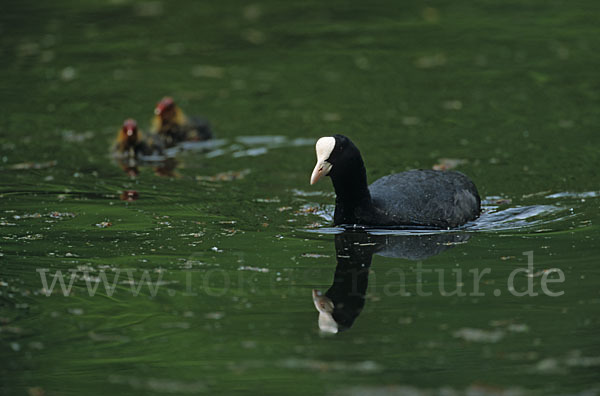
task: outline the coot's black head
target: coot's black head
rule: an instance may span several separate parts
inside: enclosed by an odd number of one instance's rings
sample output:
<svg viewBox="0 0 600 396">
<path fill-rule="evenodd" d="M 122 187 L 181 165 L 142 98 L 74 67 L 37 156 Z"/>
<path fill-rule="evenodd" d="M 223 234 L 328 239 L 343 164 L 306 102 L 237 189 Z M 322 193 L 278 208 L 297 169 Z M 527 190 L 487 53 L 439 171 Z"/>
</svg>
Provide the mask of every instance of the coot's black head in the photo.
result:
<svg viewBox="0 0 600 396">
<path fill-rule="evenodd" d="M 324 176 L 333 176 L 347 172 L 352 172 L 357 165 L 362 166 L 362 159 L 359 150 L 349 138 L 338 134 L 333 136 L 323 137 L 318 140 L 315 147 L 317 158 L 317 163 L 312 173 L 310 181 L 311 185 L 315 183 Z"/>
</svg>

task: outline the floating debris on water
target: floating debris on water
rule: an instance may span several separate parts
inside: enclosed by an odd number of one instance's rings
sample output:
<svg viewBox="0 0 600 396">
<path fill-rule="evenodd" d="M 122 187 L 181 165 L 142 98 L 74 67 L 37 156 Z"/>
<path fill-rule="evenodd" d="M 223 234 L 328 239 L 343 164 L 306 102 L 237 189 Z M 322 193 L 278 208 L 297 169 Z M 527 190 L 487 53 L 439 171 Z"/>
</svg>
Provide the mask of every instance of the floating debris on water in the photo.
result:
<svg viewBox="0 0 600 396">
<path fill-rule="evenodd" d="M 37 163 L 33 162 L 26 162 L 14 164 L 10 166 L 9 165 L 9 169 L 16 170 L 24 170 L 39 169 L 43 169 L 53 167 L 57 165 L 59 163 L 55 160 L 51 160 L 53 161 L 41 162 Z"/>
<path fill-rule="evenodd" d="M 42 217 L 40 213 L 34 213 L 32 214 L 15 215 L 12 217 L 16 220 L 18 220 L 28 218 L 40 218 Z"/>
<path fill-rule="evenodd" d="M 96 227 L 102 228 L 106 228 L 112 226 L 112 223 L 110 222 L 105 221 L 95 224 Z"/>
<path fill-rule="evenodd" d="M 236 158 L 244 157 L 249 156 L 257 156 L 265 154 L 269 151 L 266 147 L 260 147 L 258 148 L 253 148 L 245 150 L 237 151 L 233 153 L 233 157 Z"/>
<path fill-rule="evenodd" d="M 368 360 L 354 363 L 339 361 L 327 361 L 307 359 L 290 358 L 278 362 L 277 366 L 293 369 L 304 369 L 315 370 L 320 372 L 333 371 L 341 371 L 346 372 L 350 371 L 359 372 L 377 372 L 383 369 L 381 365 L 373 361 Z"/>
<path fill-rule="evenodd" d="M 237 269 L 240 271 L 250 271 L 266 273 L 270 271 L 269 270 L 268 268 L 255 267 L 249 266 L 241 266 Z"/>
<path fill-rule="evenodd" d="M 205 318 L 209 319 L 218 320 L 222 319 L 225 315 L 225 313 L 223 312 L 212 312 L 204 315 Z"/>
<path fill-rule="evenodd" d="M 566 372 L 565 368 L 561 366 L 558 360 L 553 358 L 547 358 L 539 361 L 535 366 L 535 370 L 543 373 L 560 374 Z"/>
<path fill-rule="evenodd" d="M 295 196 L 302 197 L 325 196 L 323 197 L 329 196 L 333 196 L 333 193 L 328 193 L 321 191 L 306 191 L 298 189 L 292 189 L 291 191 Z"/>
<path fill-rule="evenodd" d="M 432 169 L 437 170 L 451 170 L 456 168 L 461 165 L 468 163 L 468 161 L 464 159 L 448 158 L 439 158 L 437 164 L 433 165 Z"/>
<path fill-rule="evenodd" d="M 333 214 L 335 206 L 333 205 L 322 205 L 306 204 L 293 213 L 297 216 L 301 216 L 314 215 L 318 216 L 324 220 L 329 222 L 333 220 Z"/>
<path fill-rule="evenodd" d="M 573 192 L 564 192 L 556 193 L 545 196 L 546 199 L 567 198 L 589 198 L 600 197 L 600 191 L 590 191 L 588 192 L 577 193 Z"/>
<path fill-rule="evenodd" d="M 538 271 L 534 273 L 529 272 L 524 276 L 531 278 L 538 277 L 546 274 L 550 274 L 556 272 L 560 271 L 559 270 L 555 268 L 550 268 L 552 269 L 546 269 Z M 548 248 L 547 246 L 543 246 L 540 248 Z"/>
<path fill-rule="evenodd" d="M 190 236 L 195 238 L 199 238 L 205 235 L 205 233 L 203 232 L 195 232 L 197 233 L 182 234 L 178 235 L 182 237 Z"/>
<path fill-rule="evenodd" d="M 280 199 L 278 197 L 274 197 L 272 198 L 256 198 L 254 201 L 258 203 L 280 203 Z"/>
<path fill-rule="evenodd" d="M 296 211 L 296 214 L 306 215 L 307 214 L 316 214 L 319 212 L 320 208 L 317 206 L 306 205 Z"/>
<path fill-rule="evenodd" d="M 52 212 L 47 216 L 54 218 L 60 218 L 71 217 L 69 218 L 75 217 L 75 215 L 74 213 L 66 212 Z"/>
<path fill-rule="evenodd" d="M 70 66 L 68 66 L 61 70 L 60 75 L 61 80 L 66 81 L 64 82 L 69 82 L 73 80 L 77 77 L 77 71 L 74 67 Z"/>
<path fill-rule="evenodd" d="M 566 374 L 568 368 L 576 367 L 583 368 L 597 367 L 600 366 L 600 356 L 582 356 L 581 350 L 572 350 L 564 358 L 545 358 L 536 363 L 534 369 L 545 374 Z"/>
<path fill-rule="evenodd" d="M 463 104 L 462 103 L 460 100 L 447 100 L 442 103 L 442 107 L 447 110 L 460 110 L 463 108 Z"/>
<path fill-rule="evenodd" d="M 223 236 L 230 237 L 238 233 L 240 231 L 236 229 L 231 228 L 233 229 L 223 229 L 223 232 L 221 232 L 222 237 Z"/>
<path fill-rule="evenodd" d="M 239 171 L 230 171 L 218 173 L 212 176 L 205 176 L 197 175 L 195 180 L 202 181 L 209 181 L 213 182 L 226 181 L 231 181 L 243 179 L 246 176 L 251 172 L 250 169 L 246 169 Z"/>
<path fill-rule="evenodd" d="M 43 235 L 41 234 L 27 234 L 25 235 L 17 238 L 20 240 L 36 240 L 43 239 Z M 5 238 L 7 238 L 6 236 Z"/>
<path fill-rule="evenodd" d="M 305 253 L 301 255 L 301 257 L 306 258 L 328 258 L 332 256 L 328 255 L 322 254 L 309 253 Z"/>
<path fill-rule="evenodd" d="M 474 328 L 462 328 L 452 334 L 456 338 L 461 338 L 465 340 L 465 341 L 474 342 L 495 343 L 501 340 L 504 336 L 504 332 L 500 330 L 491 330 L 491 331 Z"/>
<path fill-rule="evenodd" d="M 529 331 L 529 326 L 525 324 L 510 324 L 507 328 L 508 331 L 518 333 L 524 333 Z"/>
<path fill-rule="evenodd" d="M 80 133 L 70 130 L 65 130 L 62 132 L 62 136 L 63 140 L 68 141 L 66 142 L 80 143 L 93 138 L 95 136 L 94 132 L 90 131 L 88 131 Z"/>
<path fill-rule="evenodd" d="M 439 67 L 445 65 L 447 61 L 446 56 L 442 53 L 432 54 L 434 55 L 423 56 L 419 58 L 415 61 L 415 66 L 422 69 L 429 69 Z"/>
<path fill-rule="evenodd" d="M 505 198 L 501 198 L 493 202 L 494 204 L 499 205 L 511 204 L 512 203 L 512 199 Z"/>
</svg>

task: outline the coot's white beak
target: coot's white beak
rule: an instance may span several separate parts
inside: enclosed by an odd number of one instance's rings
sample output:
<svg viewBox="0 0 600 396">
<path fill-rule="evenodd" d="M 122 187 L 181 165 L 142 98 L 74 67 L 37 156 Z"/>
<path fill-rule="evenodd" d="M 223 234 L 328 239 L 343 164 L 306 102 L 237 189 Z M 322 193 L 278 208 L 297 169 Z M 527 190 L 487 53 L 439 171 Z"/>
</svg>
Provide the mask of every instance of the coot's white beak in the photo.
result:
<svg viewBox="0 0 600 396">
<path fill-rule="evenodd" d="M 332 167 L 332 166 L 333 165 L 326 161 L 318 161 L 313 171 L 311 176 L 310 183 L 312 185 L 314 184 L 320 179 L 328 174 Z"/>
<path fill-rule="evenodd" d="M 317 159 L 317 163 L 313 171 L 311 177 L 310 182 L 311 186 L 324 176 L 326 176 L 330 171 L 333 166 L 328 160 L 335 146 L 335 137 L 321 137 L 317 142 L 315 147 L 316 151 Z"/>
</svg>

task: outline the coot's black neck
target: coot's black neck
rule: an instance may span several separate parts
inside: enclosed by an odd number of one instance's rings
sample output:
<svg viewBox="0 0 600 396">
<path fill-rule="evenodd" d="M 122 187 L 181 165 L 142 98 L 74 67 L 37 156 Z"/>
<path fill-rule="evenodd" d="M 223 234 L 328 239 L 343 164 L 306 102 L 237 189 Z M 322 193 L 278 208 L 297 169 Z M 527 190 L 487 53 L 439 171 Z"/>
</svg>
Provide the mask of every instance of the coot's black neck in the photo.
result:
<svg viewBox="0 0 600 396">
<path fill-rule="evenodd" d="M 336 195 L 336 205 L 334 217 L 334 224 L 356 224 L 361 223 L 360 218 L 360 213 L 370 209 L 372 203 L 370 194 L 367 183 L 367 179 L 365 165 L 357 149 L 357 154 L 348 159 L 342 170 L 334 166 L 330 174 L 334 187 Z"/>
</svg>

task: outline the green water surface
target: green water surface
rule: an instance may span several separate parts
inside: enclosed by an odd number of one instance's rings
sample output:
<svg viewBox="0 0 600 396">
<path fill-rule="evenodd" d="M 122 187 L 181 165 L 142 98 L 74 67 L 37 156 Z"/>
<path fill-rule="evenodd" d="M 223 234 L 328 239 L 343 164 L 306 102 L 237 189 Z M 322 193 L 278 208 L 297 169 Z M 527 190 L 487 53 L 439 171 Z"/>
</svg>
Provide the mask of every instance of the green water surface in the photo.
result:
<svg viewBox="0 0 600 396">
<path fill-rule="evenodd" d="M 0 392 L 7 395 L 256 394 L 597 394 L 600 390 L 599 196 L 600 112 L 600 3 L 593 1 L 374 2 L 262 1 L 6 1 L 0 16 Z M 313 141 L 334 132 L 348 134 L 362 151 L 370 180 L 411 168 L 430 168 L 445 158 L 463 159 L 457 169 L 472 177 L 486 203 L 487 220 L 457 235 L 463 240 L 435 256 L 414 260 L 374 255 L 364 308 L 350 329 L 333 335 L 321 332 L 311 290 L 330 288 L 336 266 L 335 236 L 328 227 L 334 199 L 329 179 L 308 186 L 315 159 Z M 148 166 L 133 180 L 110 159 L 109 149 L 124 118 L 133 117 L 147 130 L 155 103 L 170 94 L 187 113 L 208 117 L 222 142 L 209 153 L 193 150 L 177 153 L 178 169 L 173 177 L 160 177 Z M 65 297 L 58 283 L 48 297 L 43 284 L 60 271 L 68 287 L 71 271 L 75 274 L 71 291 Z M 531 256 L 535 270 L 514 276 L 516 291 L 507 288 L 511 272 L 526 267 Z M 474 295 L 473 273 L 486 270 L 478 295 Z M 542 291 L 542 279 L 550 269 L 558 269 L 545 277 L 555 298 Z M 138 200 L 120 200 L 123 191 L 136 190 Z M 95 282 L 103 276 L 116 288 L 109 290 Z M 518 296 L 530 283 L 537 296 Z M 446 296 L 445 292 L 461 287 L 464 293 Z M 494 213 L 506 213 L 503 220 L 488 217 Z M 405 275 L 401 294 L 398 269 Z M 88 285 L 99 286 L 91 296 Z"/>
</svg>

